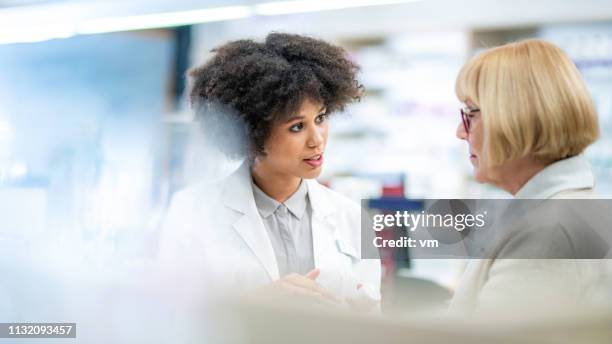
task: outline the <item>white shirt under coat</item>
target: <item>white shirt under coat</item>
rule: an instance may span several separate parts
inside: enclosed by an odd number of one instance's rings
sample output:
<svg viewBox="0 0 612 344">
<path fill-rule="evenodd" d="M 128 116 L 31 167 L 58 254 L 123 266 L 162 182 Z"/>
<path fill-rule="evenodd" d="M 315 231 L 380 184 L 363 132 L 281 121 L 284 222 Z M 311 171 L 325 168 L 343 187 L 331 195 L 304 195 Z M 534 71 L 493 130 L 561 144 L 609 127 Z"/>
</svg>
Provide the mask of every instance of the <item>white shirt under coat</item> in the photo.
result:
<svg viewBox="0 0 612 344">
<path fill-rule="evenodd" d="M 254 183 L 252 183 L 255 203 L 263 221 L 276 256 L 280 277 L 293 273 L 306 274 L 314 268 L 311 222 L 312 212 L 308 196 L 308 189 L 305 182 L 301 181 L 297 190 L 282 204 L 269 196 Z"/>
</svg>

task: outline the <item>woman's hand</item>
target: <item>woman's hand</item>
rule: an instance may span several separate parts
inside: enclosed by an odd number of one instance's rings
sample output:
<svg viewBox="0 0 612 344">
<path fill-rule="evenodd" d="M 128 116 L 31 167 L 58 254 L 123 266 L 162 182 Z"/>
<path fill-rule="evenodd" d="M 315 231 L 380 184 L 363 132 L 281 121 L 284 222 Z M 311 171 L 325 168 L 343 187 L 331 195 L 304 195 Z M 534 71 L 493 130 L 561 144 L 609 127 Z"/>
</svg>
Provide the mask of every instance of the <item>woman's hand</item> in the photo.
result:
<svg viewBox="0 0 612 344">
<path fill-rule="evenodd" d="M 261 288 L 252 294 L 251 297 L 276 300 L 277 299 L 285 300 L 289 298 L 293 301 L 313 301 L 318 304 L 323 304 L 333 306 L 339 306 L 345 304 L 342 300 L 323 287 L 319 285 L 316 281 L 320 274 L 320 269 L 314 269 L 304 275 L 294 273 L 283 277 L 266 286 Z"/>
<path fill-rule="evenodd" d="M 379 308 L 379 301 L 376 296 L 376 292 L 369 286 L 358 283 L 355 291 L 347 300 L 348 303 L 351 309 L 355 311 L 368 312 Z"/>
</svg>

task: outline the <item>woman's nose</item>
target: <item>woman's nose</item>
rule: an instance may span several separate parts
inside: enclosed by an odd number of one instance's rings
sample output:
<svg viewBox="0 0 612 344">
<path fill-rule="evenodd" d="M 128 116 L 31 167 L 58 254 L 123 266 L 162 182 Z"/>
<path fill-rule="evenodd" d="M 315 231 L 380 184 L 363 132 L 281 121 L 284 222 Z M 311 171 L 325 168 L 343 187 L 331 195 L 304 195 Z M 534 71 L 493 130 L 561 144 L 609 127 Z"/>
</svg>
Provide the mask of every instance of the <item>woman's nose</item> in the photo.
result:
<svg viewBox="0 0 612 344">
<path fill-rule="evenodd" d="M 467 140 L 468 136 L 468 134 L 465 129 L 464 125 L 461 123 L 459 123 L 457 128 L 456 133 L 457 138 L 463 140 Z"/>
<path fill-rule="evenodd" d="M 317 128 L 315 128 L 311 133 L 308 144 L 311 147 L 316 147 L 322 144 L 324 140 L 324 134 L 321 129 Z"/>
</svg>

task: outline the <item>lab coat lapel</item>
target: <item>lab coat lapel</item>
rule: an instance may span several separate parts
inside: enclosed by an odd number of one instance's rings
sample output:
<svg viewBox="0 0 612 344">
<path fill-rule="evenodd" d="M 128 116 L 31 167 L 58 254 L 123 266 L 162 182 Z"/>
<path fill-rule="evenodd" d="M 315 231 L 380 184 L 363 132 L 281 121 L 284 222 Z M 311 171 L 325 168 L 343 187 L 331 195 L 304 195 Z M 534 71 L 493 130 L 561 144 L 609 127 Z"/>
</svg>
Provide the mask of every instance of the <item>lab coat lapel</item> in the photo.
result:
<svg viewBox="0 0 612 344">
<path fill-rule="evenodd" d="M 333 251 L 335 241 L 334 234 L 334 224 L 329 220 L 313 214 L 312 223 L 313 250 L 314 262 L 315 267 L 320 268 L 324 267 L 332 261 L 334 250 Z"/>
<path fill-rule="evenodd" d="M 313 251 L 315 267 L 320 268 L 324 268 L 334 262 L 334 256 L 338 251 L 337 246 L 337 234 L 334 214 L 338 211 L 334 205 L 325 194 L 323 187 L 314 180 L 307 180 L 308 192 L 311 206 L 313 211 L 312 222 Z"/>
<path fill-rule="evenodd" d="M 347 225 L 342 222 L 342 202 L 334 202 L 329 191 L 312 179 L 308 184 L 310 201 L 313 212 L 312 221 L 313 250 L 315 267 L 322 270 L 317 282 L 336 295 L 349 296 L 356 286 L 352 269 L 352 264 L 359 256 L 346 235 L 348 228 L 341 228 Z"/>
<path fill-rule="evenodd" d="M 225 184 L 223 192 L 223 201 L 225 205 L 243 214 L 232 225 L 237 232 L 256 256 L 265 269 L 272 280 L 279 279 L 279 273 L 275 255 L 271 243 L 264 225 L 255 205 L 250 178 L 251 178 L 249 167 L 245 161 L 241 167 L 228 178 Z"/>
</svg>

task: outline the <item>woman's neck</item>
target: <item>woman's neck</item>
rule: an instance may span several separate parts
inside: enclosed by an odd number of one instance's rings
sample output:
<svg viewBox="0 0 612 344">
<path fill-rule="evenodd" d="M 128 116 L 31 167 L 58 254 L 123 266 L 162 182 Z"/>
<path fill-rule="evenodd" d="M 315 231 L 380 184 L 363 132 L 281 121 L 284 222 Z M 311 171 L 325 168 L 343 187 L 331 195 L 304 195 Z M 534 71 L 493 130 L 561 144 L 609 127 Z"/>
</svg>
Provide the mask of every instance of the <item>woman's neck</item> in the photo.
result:
<svg viewBox="0 0 612 344">
<path fill-rule="evenodd" d="M 538 162 L 529 158 L 524 158 L 522 159 L 516 160 L 510 163 L 512 167 L 505 169 L 507 175 L 500 176 L 497 186 L 505 190 L 514 196 L 519 192 L 522 187 L 538 173 L 545 168 L 549 164 Z"/>
<path fill-rule="evenodd" d="M 266 165 L 259 162 L 256 159 L 251 168 L 251 174 L 254 182 L 262 191 L 275 200 L 281 203 L 285 202 L 288 198 L 296 192 L 301 182 L 301 178 L 269 169 Z"/>
</svg>

